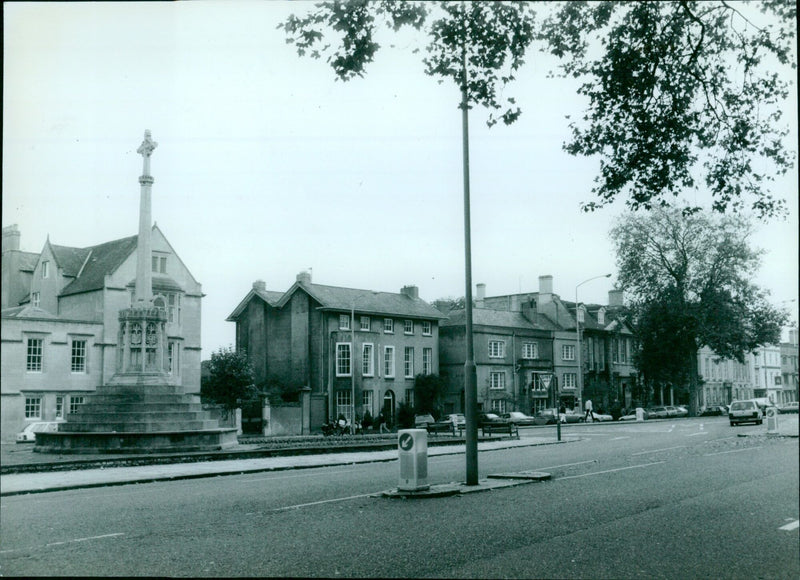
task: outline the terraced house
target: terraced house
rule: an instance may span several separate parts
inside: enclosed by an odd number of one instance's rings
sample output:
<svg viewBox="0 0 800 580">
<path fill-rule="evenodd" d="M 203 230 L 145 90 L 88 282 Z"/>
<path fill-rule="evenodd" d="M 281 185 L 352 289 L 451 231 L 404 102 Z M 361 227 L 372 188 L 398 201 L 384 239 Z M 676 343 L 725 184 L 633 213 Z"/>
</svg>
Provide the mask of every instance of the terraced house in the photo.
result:
<svg viewBox="0 0 800 580">
<path fill-rule="evenodd" d="M 393 421 L 399 402 L 413 403 L 414 379 L 418 374 L 439 374 L 439 321 L 445 317 L 435 308 L 419 298 L 417 286 L 406 286 L 398 293 L 381 292 L 324 285 L 312 283 L 310 272 L 301 272 L 292 286 L 285 292 L 267 291 L 265 282 L 258 281 L 227 319 L 236 323 L 236 348 L 245 350 L 255 369 L 257 384 L 276 383 L 296 389 L 310 389 L 309 423 L 312 430 L 319 428 L 324 421 L 342 414 L 350 420 L 368 411 L 374 416 L 382 411 Z"/>
<path fill-rule="evenodd" d="M 20 233 L 13 227 L 3 229 L 2 293 L 15 301 L 2 310 L 2 422 L 0 426 L 4 440 L 12 439 L 28 422 L 60 420 L 82 403 L 85 396 L 107 382 L 117 369 L 118 313 L 132 304 L 137 260 L 137 235 L 83 248 L 56 245 L 47 240 L 39 253 L 19 252 Z M 169 370 L 176 384 L 182 385 L 187 393 L 200 393 L 200 338 L 201 288 L 157 226 L 153 226 L 151 259 L 153 295 L 168 313 Z"/>
</svg>

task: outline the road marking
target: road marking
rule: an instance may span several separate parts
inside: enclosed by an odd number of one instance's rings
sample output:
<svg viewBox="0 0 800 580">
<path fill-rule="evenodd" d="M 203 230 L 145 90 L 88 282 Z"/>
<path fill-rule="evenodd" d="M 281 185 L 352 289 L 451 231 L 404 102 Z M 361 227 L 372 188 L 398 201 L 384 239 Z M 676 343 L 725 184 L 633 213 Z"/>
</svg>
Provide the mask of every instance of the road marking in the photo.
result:
<svg viewBox="0 0 800 580">
<path fill-rule="evenodd" d="M 58 542 L 54 542 L 45 544 L 44 547 L 48 547 L 68 544 L 112 537 L 124 536 L 124 533 L 112 533 L 96 536 L 79 538 Z M 1 550 L 0 554 L 15 552 L 26 550 L 34 550 L 38 548 L 17 548 L 19 549 Z"/>
<path fill-rule="evenodd" d="M 370 493 L 351 496 L 318 501 L 277 508 L 272 509 L 271 511 L 282 511 L 323 504 L 328 503 L 337 502 L 366 497 L 370 497 L 381 492 L 372 492 Z"/>
<path fill-rule="evenodd" d="M 790 531 L 796 529 L 800 526 L 800 520 L 796 520 L 779 528 L 781 530 Z"/>
<path fill-rule="evenodd" d="M 686 435 L 686 437 L 690 437 L 700 435 L 709 435 L 710 433 L 705 431 L 701 431 L 699 432 L 698 432 Z"/>
<path fill-rule="evenodd" d="M 754 447 L 741 449 L 738 449 L 726 451 L 718 452 L 714 453 L 704 454 L 704 456 L 711 456 L 723 454 L 733 453 L 751 450 L 761 449 L 763 447 L 758 446 Z"/>
<path fill-rule="evenodd" d="M 665 461 L 659 461 L 650 463 L 631 466 L 596 472 L 579 475 L 560 477 L 557 479 L 560 480 L 579 478 L 593 476 L 603 474 L 616 472 L 633 469 L 646 467 L 665 463 Z"/>
<path fill-rule="evenodd" d="M 619 440 L 631 438 L 628 436 L 620 436 L 610 439 L 613 441 Z"/>
<path fill-rule="evenodd" d="M 684 448 L 687 446 L 674 446 L 676 447 L 665 448 L 653 450 L 644 451 L 631 454 L 631 456 L 636 456 L 651 453 L 655 453 L 663 451 L 673 450 L 678 449 Z"/>
<path fill-rule="evenodd" d="M 537 468 L 537 470 L 553 469 L 565 467 L 569 467 L 579 465 L 591 463 L 597 463 L 597 460 L 588 460 L 590 461 L 585 461 L 573 463 L 545 467 Z"/>
</svg>

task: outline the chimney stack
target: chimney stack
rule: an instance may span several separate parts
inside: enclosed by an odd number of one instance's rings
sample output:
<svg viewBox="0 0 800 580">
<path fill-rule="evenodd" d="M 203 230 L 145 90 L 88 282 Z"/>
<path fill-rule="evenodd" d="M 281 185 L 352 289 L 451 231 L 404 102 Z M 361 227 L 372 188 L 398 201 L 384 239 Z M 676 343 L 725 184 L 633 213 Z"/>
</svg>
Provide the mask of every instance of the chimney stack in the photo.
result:
<svg viewBox="0 0 800 580">
<path fill-rule="evenodd" d="M 308 271 L 302 271 L 296 275 L 296 280 L 298 282 L 307 284 L 311 284 L 312 280 L 311 279 L 311 273 Z"/>
<path fill-rule="evenodd" d="M 608 291 L 608 307 L 623 307 L 623 291 L 621 290 L 616 289 Z"/>
<path fill-rule="evenodd" d="M 419 299 L 419 294 L 418 287 L 415 285 L 406 285 L 401 289 L 400 293 L 413 299 Z"/>
<path fill-rule="evenodd" d="M 254 290 L 259 291 L 266 291 L 266 285 L 264 280 L 257 280 L 253 282 L 252 286 Z"/>
<path fill-rule="evenodd" d="M 19 251 L 21 234 L 16 223 L 2 228 L 2 253 L 9 251 Z"/>
<path fill-rule="evenodd" d="M 539 297 L 538 304 L 543 305 L 552 302 L 553 284 L 553 275 L 545 275 L 543 276 L 539 276 Z"/>
</svg>

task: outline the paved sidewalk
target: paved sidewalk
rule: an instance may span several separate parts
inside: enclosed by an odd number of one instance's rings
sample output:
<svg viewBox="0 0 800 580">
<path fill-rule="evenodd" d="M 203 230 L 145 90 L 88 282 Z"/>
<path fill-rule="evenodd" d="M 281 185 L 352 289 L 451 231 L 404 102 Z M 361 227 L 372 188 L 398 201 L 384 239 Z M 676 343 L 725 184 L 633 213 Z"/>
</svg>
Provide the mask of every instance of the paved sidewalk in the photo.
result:
<svg viewBox="0 0 800 580">
<path fill-rule="evenodd" d="M 128 467 L 116 467 L 101 469 L 10 474 L 3 475 L 0 479 L 0 496 L 5 496 L 134 483 L 187 479 L 247 473 L 376 462 L 397 461 L 398 453 L 396 449 L 384 451 L 358 452 L 256 458 Z M 481 441 L 478 446 L 479 451 L 486 451 L 558 443 L 551 437 L 526 437 L 518 440 Z M 465 444 L 428 448 L 429 456 L 465 454 Z M 578 437 L 565 437 L 563 442 L 576 441 Z"/>
</svg>

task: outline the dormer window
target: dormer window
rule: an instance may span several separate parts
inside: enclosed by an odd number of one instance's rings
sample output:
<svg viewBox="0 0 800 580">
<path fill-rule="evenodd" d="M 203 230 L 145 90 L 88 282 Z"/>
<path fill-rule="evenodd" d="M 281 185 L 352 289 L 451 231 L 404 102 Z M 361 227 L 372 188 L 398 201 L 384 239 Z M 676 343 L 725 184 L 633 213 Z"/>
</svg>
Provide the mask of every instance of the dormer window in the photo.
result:
<svg viewBox="0 0 800 580">
<path fill-rule="evenodd" d="M 602 308 L 598 311 L 597 315 L 597 319 L 599 325 L 605 325 L 605 310 L 606 309 Z"/>
<path fill-rule="evenodd" d="M 152 258 L 152 272 L 157 273 L 166 273 L 167 260 L 166 256 L 157 256 L 153 255 Z"/>
</svg>

